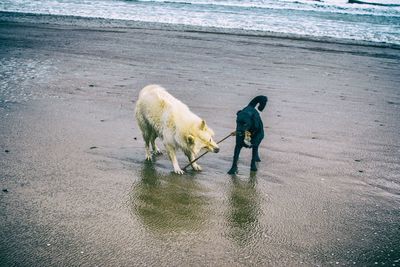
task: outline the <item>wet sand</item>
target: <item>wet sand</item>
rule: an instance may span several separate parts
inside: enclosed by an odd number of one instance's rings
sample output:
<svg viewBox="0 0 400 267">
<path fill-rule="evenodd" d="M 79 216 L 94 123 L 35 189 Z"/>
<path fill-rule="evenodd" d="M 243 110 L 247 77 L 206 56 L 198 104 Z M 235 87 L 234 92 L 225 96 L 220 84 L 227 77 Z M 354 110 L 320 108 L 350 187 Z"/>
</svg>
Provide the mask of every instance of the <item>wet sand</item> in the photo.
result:
<svg viewBox="0 0 400 267">
<path fill-rule="evenodd" d="M 1 22 L 0 27 L 0 215 L 0 266 L 280 266 L 317 265 L 400 266 L 400 90 L 400 51 L 392 48 L 338 44 L 274 38 L 142 29 L 94 28 Z M 144 163 L 144 147 L 133 113 L 139 89 L 150 83 L 161 84 L 205 120 L 216 133 L 217 141 L 234 129 L 236 111 L 244 107 L 255 95 L 266 94 L 270 101 L 262 115 L 266 137 L 261 145 L 259 171 L 250 175 L 250 150 L 242 150 L 238 176 L 232 177 L 226 174 L 231 164 L 234 142 L 233 138 L 222 143 L 220 154 L 208 154 L 200 160 L 203 172 L 189 172 L 182 176 L 170 174 L 171 164 L 165 155 L 156 158 L 153 164 Z M 188 162 L 179 154 L 181 167 Z"/>
</svg>

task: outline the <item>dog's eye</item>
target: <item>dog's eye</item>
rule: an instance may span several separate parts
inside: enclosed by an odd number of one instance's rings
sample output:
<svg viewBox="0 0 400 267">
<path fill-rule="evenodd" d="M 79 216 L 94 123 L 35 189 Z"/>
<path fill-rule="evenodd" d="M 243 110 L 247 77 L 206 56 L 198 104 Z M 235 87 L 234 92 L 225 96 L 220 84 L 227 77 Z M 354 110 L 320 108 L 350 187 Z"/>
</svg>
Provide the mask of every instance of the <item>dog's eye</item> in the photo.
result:
<svg viewBox="0 0 400 267">
<path fill-rule="evenodd" d="M 212 140 L 211 137 L 209 141 L 211 144 Z"/>
</svg>

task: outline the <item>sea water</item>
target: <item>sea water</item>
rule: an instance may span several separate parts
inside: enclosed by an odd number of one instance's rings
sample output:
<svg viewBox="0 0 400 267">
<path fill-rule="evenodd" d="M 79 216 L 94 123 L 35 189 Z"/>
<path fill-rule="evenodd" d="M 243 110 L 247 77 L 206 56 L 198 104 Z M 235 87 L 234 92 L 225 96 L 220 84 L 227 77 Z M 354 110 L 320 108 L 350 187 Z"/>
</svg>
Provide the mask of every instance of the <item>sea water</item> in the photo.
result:
<svg viewBox="0 0 400 267">
<path fill-rule="evenodd" d="M 0 5 L 0 17 L 5 14 L 38 14 L 71 16 L 89 18 L 101 18 L 107 20 L 146 24 L 161 24 L 175 29 L 182 28 L 208 31 L 237 32 L 250 32 L 254 34 L 293 36 L 304 38 L 332 38 L 346 40 L 375 42 L 400 45 L 400 0 L 365 0 L 366 4 L 351 4 L 346 0 L 323 0 L 319 1 L 305 0 L 127 0 L 1 0 Z"/>
</svg>

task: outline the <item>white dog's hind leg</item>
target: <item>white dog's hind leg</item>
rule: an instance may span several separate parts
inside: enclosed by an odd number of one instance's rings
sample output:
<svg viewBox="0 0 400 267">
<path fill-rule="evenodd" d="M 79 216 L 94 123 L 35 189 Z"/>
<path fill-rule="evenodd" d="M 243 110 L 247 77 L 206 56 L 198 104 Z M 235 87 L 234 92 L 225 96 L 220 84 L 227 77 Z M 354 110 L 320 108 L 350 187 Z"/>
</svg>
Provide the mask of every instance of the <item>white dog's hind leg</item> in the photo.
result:
<svg viewBox="0 0 400 267">
<path fill-rule="evenodd" d="M 158 147 L 155 142 L 155 139 L 158 137 L 154 136 L 153 135 L 151 142 L 150 141 L 152 148 L 154 156 L 155 155 L 161 155 L 162 153 L 160 149 Z"/>
<path fill-rule="evenodd" d="M 183 174 L 184 172 L 180 167 L 178 162 L 177 159 L 174 147 L 166 145 L 167 152 L 173 165 L 174 171 L 177 174 Z"/>
<path fill-rule="evenodd" d="M 147 161 L 151 161 L 151 155 L 149 141 L 147 140 L 145 140 L 145 144 L 146 158 Z"/>
<path fill-rule="evenodd" d="M 142 133 L 143 139 L 145 142 L 145 152 L 146 150 L 145 160 L 150 161 L 151 161 L 151 155 L 149 146 L 150 142 L 150 134 L 149 129 L 151 128 L 142 116 L 140 112 L 139 111 L 136 115 L 138 122 L 139 128 L 141 129 Z"/>
</svg>

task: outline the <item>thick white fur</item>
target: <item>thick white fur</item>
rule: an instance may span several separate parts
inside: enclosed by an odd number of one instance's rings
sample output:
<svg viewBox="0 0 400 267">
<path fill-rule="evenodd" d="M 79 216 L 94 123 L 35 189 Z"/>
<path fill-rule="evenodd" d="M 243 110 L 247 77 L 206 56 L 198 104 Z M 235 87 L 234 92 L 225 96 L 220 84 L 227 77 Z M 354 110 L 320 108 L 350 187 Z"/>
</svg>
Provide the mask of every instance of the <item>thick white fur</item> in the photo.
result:
<svg viewBox="0 0 400 267">
<path fill-rule="evenodd" d="M 160 151 L 154 141 L 158 137 L 163 141 L 165 148 L 172 162 L 175 173 L 182 174 L 183 172 L 179 166 L 176 156 L 176 149 L 181 149 L 189 159 L 189 162 L 193 160 L 202 148 L 206 149 L 213 152 L 218 152 L 219 148 L 212 138 L 214 132 L 206 125 L 205 121 L 190 111 L 188 107 L 170 94 L 163 88 L 157 85 L 148 85 L 141 90 L 136 105 L 135 113 L 138 124 L 142 132 L 145 143 L 146 153 L 146 160 L 151 160 L 150 143 L 154 153 L 158 154 Z M 194 162 L 191 167 L 195 170 L 201 170 L 201 167 Z"/>
</svg>

